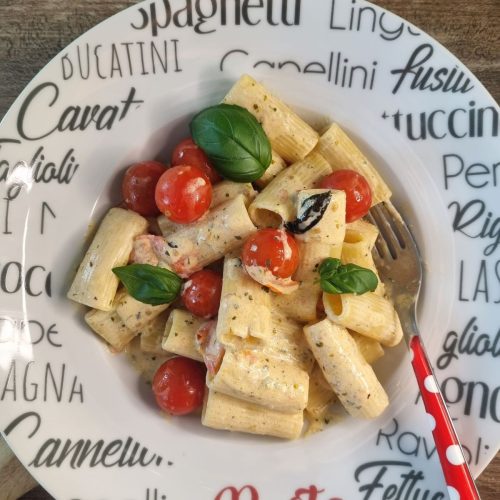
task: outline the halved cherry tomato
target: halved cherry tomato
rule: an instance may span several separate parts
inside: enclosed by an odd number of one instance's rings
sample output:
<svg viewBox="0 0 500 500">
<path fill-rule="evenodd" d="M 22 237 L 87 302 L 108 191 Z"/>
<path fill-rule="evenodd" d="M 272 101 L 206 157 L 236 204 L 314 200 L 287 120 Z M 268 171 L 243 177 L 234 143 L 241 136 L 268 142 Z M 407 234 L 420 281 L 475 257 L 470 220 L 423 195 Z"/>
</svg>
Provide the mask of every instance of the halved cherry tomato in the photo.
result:
<svg viewBox="0 0 500 500">
<path fill-rule="evenodd" d="M 197 146 L 191 138 L 187 138 L 180 142 L 175 148 L 172 154 L 171 162 L 172 166 L 183 165 L 188 165 L 196 167 L 203 171 L 213 184 L 221 180 L 222 179 L 211 163 L 203 150 Z"/>
<path fill-rule="evenodd" d="M 321 180 L 320 187 L 326 189 L 344 190 L 346 194 L 346 222 L 352 222 L 362 217 L 367 214 L 371 206 L 372 200 L 372 193 L 369 185 L 365 178 L 360 174 L 352 170 L 343 169 L 336 171 Z"/>
<path fill-rule="evenodd" d="M 184 357 L 175 357 L 163 363 L 157 371 L 154 377 L 152 387 L 157 403 L 161 409 L 173 415 L 184 415 L 192 412 L 199 408 L 203 402 L 205 387 L 206 368 L 203 364 Z"/>
<path fill-rule="evenodd" d="M 247 239 L 243 247 L 242 256 L 243 262 L 246 267 L 256 266 L 268 269 L 275 277 L 282 278 L 288 278 L 292 276 L 298 267 L 299 261 L 299 253 L 298 246 L 293 236 L 282 229 L 275 229 L 267 228 L 258 231 Z"/>
<path fill-rule="evenodd" d="M 144 216 L 154 216 L 160 212 L 155 202 L 155 190 L 158 180 L 167 169 L 162 163 L 155 161 L 147 161 L 132 165 L 127 170 L 124 176 L 122 184 L 122 192 L 125 203 L 128 208 Z"/>
<path fill-rule="evenodd" d="M 194 273 L 190 276 L 188 281 L 184 284 L 181 297 L 185 307 L 192 313 L 197 316 L 208 319 L 214 316 L 218 313 L 222 287 L 222 276 L 214 271 L 206 269 Z"/>
<path fill-rule="evenodd" d="M 187 223 L 194 222 L 207 212 L 210 206 L 212 198 L 212 187 L 209 179 L 199 168 L 191 166 L 176 166 L 167 170 L 160 178 L 156 187 L 155 196 L 157 207 L 164 215 L 172 221 L 178 223 Z"/>
</svg>

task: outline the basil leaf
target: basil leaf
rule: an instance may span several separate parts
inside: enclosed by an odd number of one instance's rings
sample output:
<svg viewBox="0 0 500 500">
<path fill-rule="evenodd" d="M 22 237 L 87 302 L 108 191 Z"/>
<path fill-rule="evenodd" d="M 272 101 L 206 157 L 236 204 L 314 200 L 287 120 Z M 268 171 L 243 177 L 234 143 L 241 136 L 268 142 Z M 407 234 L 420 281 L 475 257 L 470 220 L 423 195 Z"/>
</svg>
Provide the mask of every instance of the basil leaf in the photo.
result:
<svg viewBox="0 0 500 500">
<path fill-rule="evenodd" d="M 255 117 L 244 108 L 234 105 L 220 104 L 201 111 L 192 120 L 190 126 L 191 134 L 195 143 L 204 151 L 217 171 L 224 177 L 235 182 L 251 182 L 260 178 L 271 164 L 272 156 L 270 143 L 262 127 Z"/>
<path fill-rule="evenodd" d="M 371 270 L 352 264 L 348 264 L 342 265 L 340 259 L 326 258 L 320 266 L 318 271 L 320 275 L 320 283 L 321 287 L 325 292 L 333 294 L 346 293 L 352 293 L 358 295 L 377 289 L 378 281 L 376 274 Z"/>
<path fill-rule="evenodd" d="M 131 265 L 114 268 L 113 271 L 122 282 L 130 295 L 140 302 L 152 305 L 159 305 L 173 302 L 179 294 L 181 289 L 182 281 L 180 277 L 170 270 L 146 264 L 133 264 Z"/>
<path fill-rule="evenodd" d="M 338 288 L 330 282 L 331 281 L 321 279 L 320 281 L 320 285 L 323 291 L 330 294 L 339 294 L 343 293 L 342 289 Z"/>
<path fill-rule="evenodd" d="M 340 259 L 334 258 L 328 258 L 323 261 L 318 270 L 321 279 L 329 279 L 333 277 L 336 273 L 338 269 L 341 265 Z"/>
<path fill-rule="evenodd" d="M 303 234 L 318 224 L 321 220 L 331 200 L 332 195 L 330 191 L 328 191 L 323 193 L 311 195 L 311 196 L 302 201 L 298 211 L 300 215 L 293 221 L 285 223 L 285 228 L 295 234 Z"/>
</svg>

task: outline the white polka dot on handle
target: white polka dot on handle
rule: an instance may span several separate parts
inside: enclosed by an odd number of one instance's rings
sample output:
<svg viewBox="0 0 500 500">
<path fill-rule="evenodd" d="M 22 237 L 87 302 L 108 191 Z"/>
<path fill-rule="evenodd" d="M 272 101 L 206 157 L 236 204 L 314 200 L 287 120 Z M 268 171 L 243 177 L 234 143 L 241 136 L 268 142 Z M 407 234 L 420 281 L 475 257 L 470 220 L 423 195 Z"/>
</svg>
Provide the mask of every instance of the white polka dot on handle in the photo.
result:
<svg viewBox="0 0 500 500">
<path fill-rule="evenodd" d="M 459 445 L 450 445 L 446 450 L 446 456 L 448 461 L 453 465 L 462 465 L 465 461 L 464 457 Z"/>
<path fill-rule="evenodd" d="M 424 382 L 424 386 L 427 391 L 431 393 L 439 393 L 439 389 L 437 385 L 436 381 L 433 375 L 429 375 L 425 378 Z"/>
<path fill-rule="evenodd" d="M 458 491 L 453 487 L 451 486 L 447 486 L 448 493 L 449 497 L 450 500 L 460 500 L 460 495 Z"/>
<path fill-rule="evenodd" d="M 434 431 L 436 427 L 436 422 L 434 418 L 430 413 L 426 413 L 426 415 L 431 432 L 432 431 Z"/>
<path fill-rule="evenodd" d="M 414 360 L 414 353 L 413 349 L 410 348 L 409 353 L 410 358 L 410 362 L 413 362 Z"/>
</svg>

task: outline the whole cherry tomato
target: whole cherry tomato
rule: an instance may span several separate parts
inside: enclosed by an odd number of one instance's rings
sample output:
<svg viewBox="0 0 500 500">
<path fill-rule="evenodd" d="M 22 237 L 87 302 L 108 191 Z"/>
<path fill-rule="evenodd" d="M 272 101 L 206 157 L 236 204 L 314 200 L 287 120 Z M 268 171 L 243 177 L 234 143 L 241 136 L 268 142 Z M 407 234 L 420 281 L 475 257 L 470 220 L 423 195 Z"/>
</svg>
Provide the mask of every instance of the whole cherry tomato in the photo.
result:
<svg viewBox="0 0 500 500">
<path fill-rule="evenodd" d="M 206 371 L 205 365 L 191 359 L 183 357 L 176 357 L 168 360 L 159 367 L 154 377 L 152 387 L 157 403 L 161 409 L 173 415 L 184 415 L 193 412 L 202 405 L 204 396 Z"/>
<path fill-rule="evenodd" d="M 178 223 L 187 223 L 194 222 L 207 212 L 210 206 L 212 198 L 212 187 L 209 179 L 199 168 L 191 166 L 175 166 L 165 171 L 158 181 L 155 193 L 156 204 L 159 210 L 168 218 L 172 221 Z"/>
<path fill-rule="evenodd" d="M 343 169 L 334 172 L 325 177 L 320 183 L 320 187 L 326 189 L 344 190 L 346 194 L 346 222 L 352 222 L 362 217 L 367 214 L 371 206 L 372 200 L 372 193 L 370 187 L 364 176 L 352 170 Z"/>
<path fill-rule="evenodd" d="M 282 229 L 275 229 L 267 228 L 258 231 L 247 239 L 243 247 L 242 256 L 243 262 L 246 267 L 257 266 L 268 269 L 276 278 L 288 278 L 292 276 L 298 267 L 299 261 L 299 252 L 297 243 L 291 234 Z"/>
<path fill-rule="evenodd" d="M 185 307 L 196 316 L 208 319 L 214 316 L 218 313 L 222 288 L 222 276 L 214 271 L 204 269 L 191 275 L 188 280 L 184 285 L 181 297 Z"/>
<path fill-rule="evenodd" d="M 221 180 L 221 177 L 212 165 L 203 150 L 197 146 L 191 138 L 187 138 L 180 142 L 175 148 L 172 154 L 171 163 L 173 166 L 182 165 L 188 165 L 196 167 L 203 171 L 213 184 Z"/>
<path fill-rule="evenodd" d="M 159 211 L 155 202 L 155 190 L 158 180 L 166 170 L 165 166 L 159 162 L 155 161 L 147 161 L 132 165 L 127 170 L 124 176 L 122 184 L 122 192 L 125 203 L 128 208 L 144 216 L 153 216 L 158 215 Z"/>
</svg>

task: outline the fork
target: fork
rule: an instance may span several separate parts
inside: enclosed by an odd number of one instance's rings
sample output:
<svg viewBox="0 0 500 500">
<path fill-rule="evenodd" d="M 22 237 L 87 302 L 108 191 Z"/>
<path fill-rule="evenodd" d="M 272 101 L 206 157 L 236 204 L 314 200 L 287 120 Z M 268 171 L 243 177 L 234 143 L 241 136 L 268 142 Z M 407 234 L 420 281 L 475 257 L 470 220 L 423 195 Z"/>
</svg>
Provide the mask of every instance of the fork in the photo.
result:
<svg viewBox="0 0 500 500">
<path fill-rule="evenodd" d="M 416 306 L 421 286 L 423 272 L 421 256 L 415 241 L 406 224 L 392 204 L 384 202 L 373 207 L 366 218 L 378 227 L 380 232 L 373 254 L 375 263 L 383 281 L 388 283 L 391 288 L 395 308 L 399 316 L 405 340 L 409 348 L 413 367 L 425 408 L 433 427 L 432 433 L 447 486 L 449 496 L 451 500 L 481 499 L 464 456 L 462 447 L 455 431 L 445 403 L 423 345 L 417 324 L 416 313 Z"/>
</svg>

